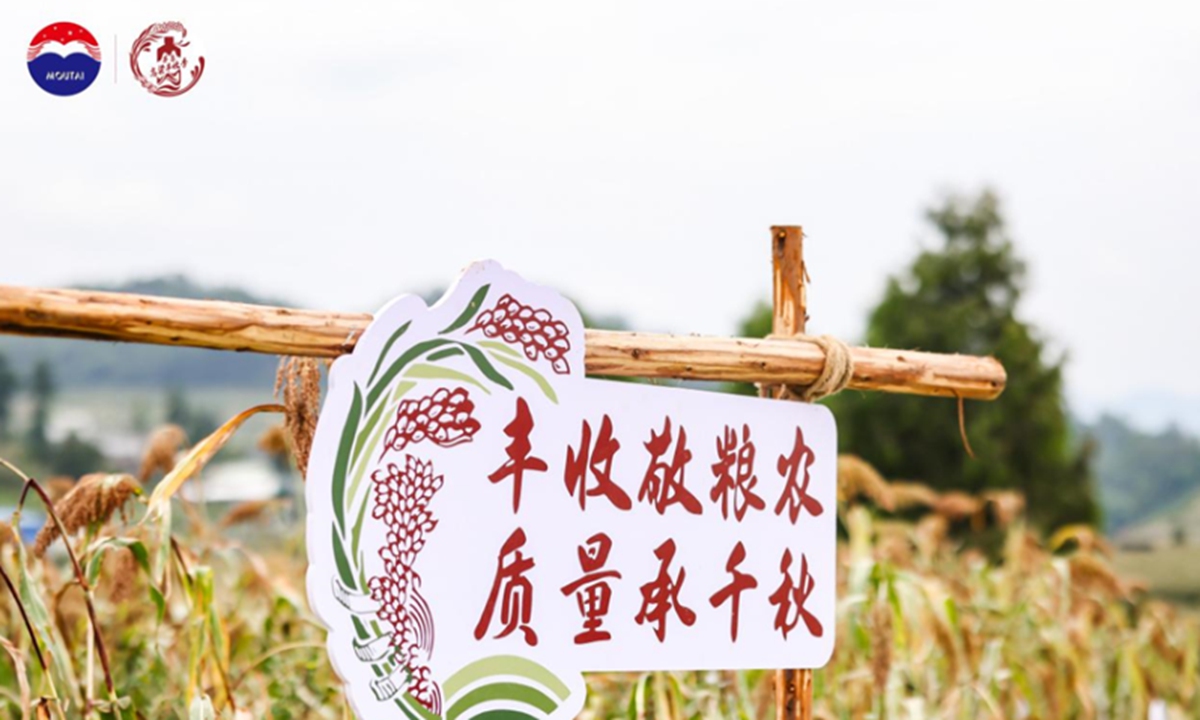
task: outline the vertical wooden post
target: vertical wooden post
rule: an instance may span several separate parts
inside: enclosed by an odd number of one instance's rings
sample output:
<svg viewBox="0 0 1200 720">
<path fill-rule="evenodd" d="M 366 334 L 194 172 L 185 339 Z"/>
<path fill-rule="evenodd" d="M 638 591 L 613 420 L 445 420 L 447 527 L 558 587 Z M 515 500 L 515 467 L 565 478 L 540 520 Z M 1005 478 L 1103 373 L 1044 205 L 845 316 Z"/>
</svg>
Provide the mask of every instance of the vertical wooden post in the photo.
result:
<svg viewBox="0 0 1200 720">
<path fill-rule="evenodd" d="M 772 334 L 778 336 L 788 336 L 805 333 L 807 320 L 806 273 L 803 257 L 803 234 L 801 226 L 772 226 L 771 231 L 773 275 L 773 311 Z M 805 669 L 779 669 L 775 673 L 776 720 L 812 720 L 812 671 Z M 763 385 L 760 393 L 765 397 L 777 397 L 783 388 Z"/>
</svg>

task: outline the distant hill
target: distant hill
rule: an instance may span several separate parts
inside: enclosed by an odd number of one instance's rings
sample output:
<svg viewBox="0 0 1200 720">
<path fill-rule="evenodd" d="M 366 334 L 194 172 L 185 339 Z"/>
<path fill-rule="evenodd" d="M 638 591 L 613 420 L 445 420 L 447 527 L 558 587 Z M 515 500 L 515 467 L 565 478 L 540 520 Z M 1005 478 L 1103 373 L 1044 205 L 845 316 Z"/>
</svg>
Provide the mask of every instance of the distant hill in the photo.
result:
<svg viewBox="0 0 1200 720">
<path fill-rule="evenodd" d="M 277 358 L 267 355 L 157 346 L 61 339 L 0 336 L 0 354 L 7 358 L 21 377 L 27 377 L 37 360 L 46 359 L 51 363 L 56 381 L 63 387 L 84 386 L 141 387 L 260 387 L 273 381 Z M 117 285 L 90 284 L 79 288 L 194 299 L 213 299 L 267 305 L 291 305 L 285 300 L 258 296 L 240 288 L 204 286 L 180 275 L 131 281 Z"/>
<path fill-rule="evenodd" d="M 1200 546 L 1200 490 L 1189 496 L 1177 500 L 1158 512 L 1124 527 L 1113 533 L 1113 538 L 1119 546 L 1130 549 L 1153 549 L 1179 545 Z"/>
<path fill-rule="evenodd" d="M 1200 502 L 1191 502 L 1200 496 L 1200 440 L 1175 427 L 1156 433 L 1143 432 L 1112 416 L 1102 416 L 1097 422 L 1084 430 L 1097 444 L 1095 468 L 1100 496 L 1109 531 L 1119 531 L 1147 519 L 1167 515 L 1186 506 L 1194 507 L 1200 516 Z"/>
</svg>

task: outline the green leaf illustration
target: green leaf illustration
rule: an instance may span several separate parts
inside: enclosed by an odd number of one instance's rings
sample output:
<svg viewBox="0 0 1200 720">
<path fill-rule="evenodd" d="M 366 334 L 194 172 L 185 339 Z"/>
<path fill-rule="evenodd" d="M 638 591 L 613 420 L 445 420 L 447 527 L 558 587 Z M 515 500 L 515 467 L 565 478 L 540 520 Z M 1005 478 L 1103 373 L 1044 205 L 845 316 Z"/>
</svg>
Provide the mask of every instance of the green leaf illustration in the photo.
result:
<svg viewBox="0 0 1200 720">
<path fill-rule="evenodd" d="M 485 718 L 507 718 L 533 720 L 551 715 L 570 695 L 568 687 L 547 668 L 527 658 L 511 655 L 499 655 L 485 658 L 471 663 L 454 673 L 443 685 L 447 708 L 445 720 L 477 720 Z"/>
<path fill-rule="evenodd" d="M 368 385 L 374 382 L 376 376 L 383 362 L 394 343 L 408 330 L 412 322 L 411 320 L 402 325 L 389 339 L 385 344 L 379 356 L 372 372 L 368 380 Z"/>
<path fill-rule="evenodd" d="M 332 527 L 332 544 L 336 566 L 341 580 L 349 588 L 357 588 L 358 584 L 355 579 L 353 571 L 345 555 L 345 551 L 342 544 L 342 539 L 336 527 Z"/>
<path fill-rule="evenodd" d="M 531 706 L 548 715 L 559 705 L 555 700 L 536 687 L 515 682 L 496 682 L 477 687 L 460 697 L 446 712 L 446 720 L 455 720 L 476 706 L 484 703 L 500 701 L 509 705 L 524 706 Z"/>
<path fill-rule="evenodd" d="M 556 404 L 558 403 L 557 396 L 553 388 L 547 380 L 539 373 L 528 365 L 518 360 L 492 352 L 491 355 L 499 362 L 523 373 L 534 381 L 550 401 Z"/>
<path fill-rule="evenodd" d="M 349 466 L 354 467 L 357 463 L 364 450 L 368 447 L 367 442 L 384 413 L 383 412 L 387 405 L 381 402 L 374 410 L 367 422 L 367 424 L 362 431 L 357 433 L 353 451 L 350 458 Z"/>
<path fill-rule="evenodd" d="M 521 355 L 517 350 L 506 344 L 498 341 L 490 340 L 483 340 L 476 343 L 481 347 L 515 357 L 521 357 Z"/>
<path fill-rule="evenodd" d="M 398 699 L 397 703 L 411 720 L 442 720 L 441 716 L 432 713 L 408 693 L 404 693 L 402 698 Z"/>
<path fill-rule="evenodd" d="M 463 689 L 480 680 L 493 676 L 501 676 L 507 678 L 519 677 L 536 683 L 548 689 L 563 702 L 569 697 L 570 691 L 566 684 L 547 668 L 528 658 L 515 655 L 494 655 L 472 662 L 455 672 L 443 685 L 443 691 L 449 702 L 453 702 Z"/>
<path fill-rule="evenodd" d="M 472 319 L 484 301 L 490 289 L 490 284 L 481 287 L 476 292 L 456 320 L 438 334 L 444 335 L 459 329 Z"/>
<path fill-rule="evenodd" d="M 367 398 L 367 407 L 373 407 L 381 395 L 385 393 L 392 380 L 413 360 L 425 353 L 456 342 L 448 339 L 433 339 L 418 343 L 410 348 L 397 359 L 370 389 Z"/>
<path fill-rule="evenodd" d="M 451 357 L 461 355 L 463 354 L 462 349 L 457 347 L 451 347 L 430 354 L 428 358 L 430 362 L 436 362 Z"/>
<path fill-rule="evenodd" d="M 429 364 L 421 363 L 412 366 L 405 374 L 406 378 L 445 380 L 465 383 L 475 386 L 487 394 L 491 394 L 490 390 L 476 379 L 468 374 L 448 368 Z"/>
<path fill-rule="evenodd" d="M 467 353 L 480 371 L 493 382 L 509 390 L 515 389 L 511 382 L 494 367 L 483 352 L 474 346 L 464 343 L 458 343 Z"/>
<path fill-rule="evenodd" d="M 337 454 L 332 481 L 332 498 L 338 530 L 344 530 L 345 525 L 344 514 L 344 496 L 346 475 L 350 460 L 350 456 L 362 411 L 362 397 L 360 389 L 356 383 L 354 396 L 343 431 Z"/>
</svg>

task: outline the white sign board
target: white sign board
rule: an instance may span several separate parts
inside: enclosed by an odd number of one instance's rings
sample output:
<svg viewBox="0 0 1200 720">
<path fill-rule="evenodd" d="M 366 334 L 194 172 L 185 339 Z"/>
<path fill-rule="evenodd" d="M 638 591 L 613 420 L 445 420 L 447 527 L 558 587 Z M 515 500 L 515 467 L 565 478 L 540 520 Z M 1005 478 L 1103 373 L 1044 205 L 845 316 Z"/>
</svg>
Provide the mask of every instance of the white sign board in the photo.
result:
<svg viewBox="0 0 1200 720">
<path fill-rule="evenodd" d="M 505 710 L 505 717 L 573 718 L 584 704 L 583 671 L 819 667 L 828 661 L 833 649 L 835 601 L 836 428 L 824 407 L 584 377 L 583 328 L 576 308 L 560 296 L 487 262 L 471 265 L 448 295 L 431 308 L 415 296 L 402 297 L 380 311 L 351 354 L 335 362 L 311 457 L 307 485 L 310 600 L 329 630 L 328 649 L 360 718 L 469 718 Z"/>
</svg>

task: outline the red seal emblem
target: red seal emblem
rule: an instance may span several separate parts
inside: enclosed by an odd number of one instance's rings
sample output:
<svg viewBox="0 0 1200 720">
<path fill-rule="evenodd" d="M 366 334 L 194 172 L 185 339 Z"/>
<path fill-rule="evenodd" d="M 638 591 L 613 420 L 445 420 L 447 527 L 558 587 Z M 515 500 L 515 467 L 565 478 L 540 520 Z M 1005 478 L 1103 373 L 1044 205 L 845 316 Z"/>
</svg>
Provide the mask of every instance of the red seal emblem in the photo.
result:
<svg viewBox="0 0 1200 720">
<path fill-rule="evenodd" d="M 205 65 L 205 57 L 192 55 L 186 29 L 181 22 L 172 21 L 154 24 L 144 30 L 135 41 L 130 52 L 130 63 L 134 75 L 146 90 L 155 95 L 163 97 L 175 97 L 185 93 L 194 87 L 202 75 Z"/>
</svg>

